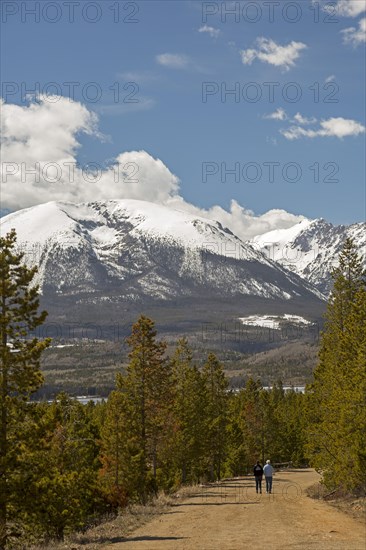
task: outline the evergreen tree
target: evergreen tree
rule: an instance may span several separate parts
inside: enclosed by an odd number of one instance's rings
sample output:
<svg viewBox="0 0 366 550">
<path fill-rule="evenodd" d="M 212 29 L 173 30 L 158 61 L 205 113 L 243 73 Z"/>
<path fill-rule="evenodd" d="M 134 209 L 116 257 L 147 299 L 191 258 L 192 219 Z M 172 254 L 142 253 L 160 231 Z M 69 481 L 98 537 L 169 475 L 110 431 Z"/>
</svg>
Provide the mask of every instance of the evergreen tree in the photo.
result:
<svg viewBox="0 0 366 550">
<path fill-rule="evenodd" d="M 203 465 L 202 461 L 204 451 L 206 390 L 202 376 L 196 367 L 192 365 L 192 352 L 185 337 L 178 341 L 176 350 L 172 359 L 172 375 L 174 402 L 173 406 L 174 434 L 171 444 L 175 464 L 179 472 L 177 483 L 183 483 L 197 481 L 203 472 Z"/>
<path fill-rule="evenodd" d="M 286 462 L 291 461 L 297 464 L 305 463 L 304 454 L 305 436 L 304 397 L 301 393 L 297 393 L 293 390 L 285 392 L 281 382 L 276 382 L 271 390 L 263 389 L 259 380 L 255 381 L 250 378 L 245 387 L 239 393 L 230 396 L 229 409 L 228 440 L 228 457 L 226 463 L 228 475 L 243 475 L 251 471 L 256 459 L 264 463 L 266 458 L 270 458 L 273 462 Z"/>
<path fill-rule="evenodd" d="M 127 499 L 128 489 L 133 483 L 130 478 L 133 470 L 130 462 L 128 443 L 125 433 L 127 423 L 126 416 L 126 406 L 124 394 L 120 391 L 113 391 L 109 396 L 106 405 L 105 416 L 101 428 L 101 456 L 102 468 L 100 472 L 100 480 L 106 500 L 110 503 L 113 509 L 116 509 L 127 504 Z"/>
<path fill-rule="evenodd" d="M 264 419 L 264 442 L 265 440 L 264 450 L 265 454 L 271 457 L 272 461 L 280 462 L 289 460 L 289 455 L 285 454 L 284 446 L 285 422 L 286 419 L 283 413 L 287 399 L 283 386 L 281 381 L 277 381 L 270 390 L 262 391 L 262 402 L 264 401 L 263 407 L 265 412 Z"/>
<path fill-rule="evenodd" d="M 232 476 L 241 476 L 247 474 L 247 464 L 246 445 L 244 431 L 244 421 L 242 413 L 243 407 L 243 393 L 242 391 L 238 394 L 233 394 L 229 395 L 228 408 L 227 444 L 227 456 L 225 462 L 225 475 Z"/>
<path fill-rule="evenodd" d="M 259 394 L 260 412 L 261 453 L 261 458 L 263 462 L 269 457 L 273 462 L 277 461 L 281 461 L 281 433 L 282 425 L 281 425 L 279 412 L 284 401 L 284 393 L 281 387 L 274 385 L 273 389 L 262 389 Z"/>
<path fill-rule="evenodd" d="M 32 283 L 38 268 L 28 269 L 23 262 L 23 254 L 16 252 L 16 235 L 14 230 L 0 238 L 0 284 L 1 288 L 0 305 L 0 550 L 6 547 L 10 511 L 14 497 L 12 485 L 18 466 L 19 449 L 22 444 L 19 438 L 21 424 L 25 418 L 30 394 L 38 389 L 43 381 L 40 369 L 40 358 L 42 351 L 50 344 L 48 339 L 41 341 L 36 338 L 29 338 L 30 334 L 46 320 L 46 312 L 38 313 L 39 304 L 38 287 Z"/>
<path fill-rule="evenodd" d="M 329 487 L 353 491 L 361 488 L 366 489 L 366 443 L 365 439 L 366 429 L 365 419 L 366 376 L 366 279 L 361 260 L 352 241 L 348 239 L 345 243 L 339 259 L 339 265 L 333 272 L 334 286 L 327 308 L 325 329 L 322 335 L 319 363 L 314 372 L 314 383 L 307 388 L 309 408 L 308 420 L 310 424 L 309 428 L 308 447 L 313 465 L 324 473 L 324 483 Z"/>
<path fill-rule="evenodd" d="M 228 410 L 228 381 L 224 373 L 223 367 L 214 354 L 210 353 L 203 368 L 203 377 L 207 391 L 206 440 L 207 450 L 206 450 L 209 467 L 209 474 L 212 481 L 221 479 L 222 469 L 226 457 Z"/>
<path fill-rule="evenodd" d="M 304 457 L 305 429 L 305 420 L 304 395 L 293 390 L 284 391 L 281 381 L 275 383 L 269 394 L 270 405 L 268 418 L 266 444 L 272 459 L 277 462 L 292 462 L 296 465 L 304 464 L 306 461 Z"/>
<path fill-rule="evenodd" d="M 172 398 L 171 377 L 171 371 L 169 363 L 164 356 L 166 351 L 166 343 L 156 340 L 156 331 L 152 320 L 142 315 L 132 327 L 132 333 L 128 340 L 131 350 L 129 354 L 129 363 L 126 376 L 118 375 L 117 380 L 118 389 L 124 394 L 126 420 L 124 433 L 128 441 L 130 458 L 134 467 L 134 487 L 133 492 L 145 504 L 149 492 L 156 491 L 158 481 L 159 453 L 165 442 L 166 436 L 165 427 L 170 416 Z"/>
<path fill-rule="evenodd" d="M 92 517 L 100 508 L 102 503 L 97 488 L 97 474 L 100 466 L 98 458 L 99 449 L 97 444 L 99 433 L 88 408 L 64 394 L 60 394 L 51 405 L 35 405 L 42 410 L 33 432 L 34 442 L 30 448 L 22 450 L 20 458 L 22 462 L 22 475 L 19 480 L 19 486 L 22 490 L 23 498 L 23 517 L 24 523 L 32 533 L 41 535 L 48 540 L 56 539 L 63 540 L 65 533 L 83 527 L 88 519 Z"/>
<path fill-rule="evenodd" d="M 243 433 L 246 448 L 247 470 L 251 471 L 252 467 L 258 459 L 264 461 L 265 457 L 265 452 L 268 451 L 265 447 L 265 438 L 264 411 L 262 407 L 262 402 L 261 395 L 263 391 L 260 380 L 255 381 L 250 377 L 242 391 L 242 408 L 241 413 L 242 417 Z"/>
</svg>

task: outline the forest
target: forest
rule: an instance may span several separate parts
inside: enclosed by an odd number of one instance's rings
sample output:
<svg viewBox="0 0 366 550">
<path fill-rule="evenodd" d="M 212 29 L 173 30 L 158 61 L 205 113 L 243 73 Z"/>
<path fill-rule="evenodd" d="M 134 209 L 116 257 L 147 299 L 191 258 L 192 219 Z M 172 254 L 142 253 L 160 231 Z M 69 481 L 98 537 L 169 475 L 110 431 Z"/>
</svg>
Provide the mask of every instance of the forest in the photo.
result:
<svg viewBox="0 0 366 550">
<path fill-rule="evenodd" d="M 188 339 L 181 337 L 172 353 L 168 354 L 166 342 L 159 338 L 153 320 L 143 315 L 137 319 L 128 338 L 129 360 L 126 372 L 116 374 L 115 388 L 103 403 L 82 405 L 65 393 L 60 394 L 51 402 L 32 402 L 31 397 L 44 383 L 40 367 L 41 354 L 50 344 L 50 340 L 26 337 L 45 321 L 47 312 L 39 312 L 39 289 L 31 283 L 37 269 L 24 266 L 22 254 L 17 253 L 15 231 L 0 238 L 0 333 L 1 358 L 0 371 L 0 550 L 24 546 L 24 541 L 62 540 L 67 534 L 103 520 L 107 515 L 115 514 L 132 502 L 147 503 L 160 492 L 174 492 L 183 484 L 193 484 L 249 474 L 255 461 L 289 462 L 298 467 L 310 465 L 322 473 L 324 483 L 329 490 L 339 489 L 347 493 L 366 494 L 366 420 L 365 413 L 366 383 L 366 280 L 362 262 L 351 240 L 346 241 L 333 275 L 333 290 L 328 304 L 318 363 L 305 393 L 284 390 L 281 379 L 269 389 L 264 389 L 261 380 L 251 377 L 240 391 L 230 389 L 223 367 L 215 354 L 209 352 L 202 368 L 195 365 Z"/>
</svg>

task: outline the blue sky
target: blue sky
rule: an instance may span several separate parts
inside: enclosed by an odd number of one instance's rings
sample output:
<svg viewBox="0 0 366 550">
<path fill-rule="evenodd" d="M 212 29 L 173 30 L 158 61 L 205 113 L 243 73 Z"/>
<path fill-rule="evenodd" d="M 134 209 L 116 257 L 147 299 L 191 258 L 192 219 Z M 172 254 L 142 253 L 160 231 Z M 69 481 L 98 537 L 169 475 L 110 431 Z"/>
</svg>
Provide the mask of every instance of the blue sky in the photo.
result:
<svg viewBox="0 0 366 550">
<path fill-rule="evenodd" d="M 303 0 L 296 2 L 274 2 L 271 22 L 268 2 L 230 2 L 164 1 L 106 2 L 79 2 L 74 5 L 74 22 L 70 21 L 70 9 L 65 2 L 39 2 L 3 2 L 2 23 L 2 94 L 5 104 L 30 105 L 23 92 L 44 91 L 70 96 L 70 82 L 75 82 L 71 98 L 98 114 L 98 131 L 75 134 L 82 147 L 76 149 L 79 164 L 110 162 L 125 151 L 144 151 L 161 160 L 180 181 L 180 195 L 188 202 L 205 209 L 218 205 L 227 210 L 232 199 L 259 216 L 271 209 L 284 209 L 288 212 L 313 218 L 323 217 L 335 224 L 365 221 L 365 44 L 362 29 L 365 0 L 343 0 L 330 12 L 320 3 Z M 235 88 L 240 94 L 221 97 L 221 92 Z M 223 12 L 236 9 L 236 17 Z M 36 9 L 36 16 L 24 10 Z M 225 167 L 237 174 L 225 173 Z M 270 181 L 270 169 L 275 181 Z"/>
</svg>

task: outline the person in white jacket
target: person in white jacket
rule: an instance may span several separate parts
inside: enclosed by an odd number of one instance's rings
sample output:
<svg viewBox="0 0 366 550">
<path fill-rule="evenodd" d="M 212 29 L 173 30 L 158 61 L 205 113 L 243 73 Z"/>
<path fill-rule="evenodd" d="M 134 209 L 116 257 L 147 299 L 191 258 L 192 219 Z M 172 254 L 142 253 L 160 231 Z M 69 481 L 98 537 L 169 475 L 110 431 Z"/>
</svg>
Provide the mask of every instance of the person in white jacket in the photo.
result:
<svg viewBox="0 0 366 550">
<path fill-rule="evenodd" d="M 263 469 L 263 472 L 265 477 L 266 485 L 266 493 L 270 493 L 271 495 L 272 489 L 272 480 L 274 472 L 274 469 L 270 463 L 270 460 L 267 460 L 265 465 Z"/>
</svg>

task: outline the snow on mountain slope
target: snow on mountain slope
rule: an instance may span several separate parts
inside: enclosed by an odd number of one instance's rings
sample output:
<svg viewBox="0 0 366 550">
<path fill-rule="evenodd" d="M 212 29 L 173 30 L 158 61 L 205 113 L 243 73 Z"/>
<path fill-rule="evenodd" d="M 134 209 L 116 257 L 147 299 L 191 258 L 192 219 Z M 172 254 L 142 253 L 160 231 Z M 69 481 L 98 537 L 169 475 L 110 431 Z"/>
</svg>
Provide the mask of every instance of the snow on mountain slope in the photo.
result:
<svg viewBox="0 0 366 550">
<path fill-rule="evenodd" d="M 253 326 L 257 326 L 265 328 L 270 328 L 274 330 L 280 329 L 281 325 L 288 323 L 294 325 L 310 325 L 313 323 L 301 316 L 288 314 L 284 314 L 282 315 L 255 315 L 244 317 L 240 317 L 239 319 L 244 325 Z"/>
<path fill-rule="evenodd" d="M 44 292 L 56 292 L 60 294 L 103 293 L 105 298 L 111 295 L 118 295 L 127 300 L 138 301 L 145 297 L 156 299 L 171 299 L 177 297 L 210 294 L 219 290 L 224 295 L 251 295 L 265 298 L 287 300 L 301 296 L 319 296 L 314 289 L 279 265 L 266 258 L 262 253 L 240 239 L 218 222 L 205 219 L 161 205 L 133 199 L 102 201 L 85 204 L 75 204 L 68 202 L 50 202 L 10 214 L 0 220 L 2 234 L 14 227 L 17 231 L 19 247 L 24 252 L 27 263 L 39 265 L 38 281 Z"/>
<path fill-rule="evenodd" d="M 347 237 L 353 238 L 359 249 L 359 253 L 365 257 L 366 249 L 366 223 L 359 223 L 348 226 L 334 226 L 322 219 L 304 220 L 288 229 L 269 232 L 256 237 L 251 241 L 254 247 L 266 254 L 266 256 L 296 273 L 314 285 L 324 294 L 328 295 L 332 287 L 331 272 L 332 268 L 338 265 L 338 258 L 344 242 Z"/>
<path fill-rule="evenodd" d="M 2 234 L 12 226 L 16 227 L 18 240 L 24 242 L 37 242 L 43 244 L 55 235 L 63 233 L 76 228 L 76 222 L 65 210 L 66 203 L 49 202 L 11 213 L 1 219 Z M 71 210 L 72 203 L 69 205 Z"/>
<path fill-rule="evenodd" d="M 251 246 L 246 245 L 228 230 L 223 228 L 220 223 L 202 218 L 160 205 L 143 201 L 130 199 L 91 203 L 78 205 L 66 202 L 51 202 L 26 209 L 8 215 L 1 220 L 2 232 L 7 231 L 12 224 L 17 226 L 18 240 L 23 243 L 37 243 L 43 245 L 51 239 L 57 239 L 58 243 L 68 245 L 77 243 L 81 235 L 85 237 L 87 233 L 96 244 L 113 244 L 118 236 L 118 230 L 112 226 L 113 220 L 127 222 L 132 226 L 131 235 L 137 236 L 144 235 L 155 239 L 193 248 L 200 248 L 205 247 L 213 252 L 224 256 L 245 259 L 258 259 L 258 253 L 253 250 Z"/>
</svg>

